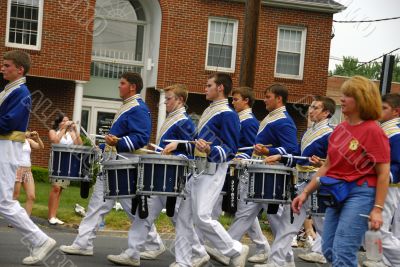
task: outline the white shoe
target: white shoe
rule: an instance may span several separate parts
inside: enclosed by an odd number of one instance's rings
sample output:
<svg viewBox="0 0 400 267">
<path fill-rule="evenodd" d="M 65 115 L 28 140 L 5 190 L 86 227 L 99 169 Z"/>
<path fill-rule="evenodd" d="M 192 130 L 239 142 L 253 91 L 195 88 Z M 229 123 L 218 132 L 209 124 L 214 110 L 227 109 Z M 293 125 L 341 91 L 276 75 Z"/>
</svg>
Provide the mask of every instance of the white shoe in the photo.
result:
<svg viewBox="0 0 400 267">
<path fill-rule="evenodd" d="M 49 224 L 53 225 L 57 225 L 57 224 L 59 225 L 63 225 L 64 223 L 64 222 L 55 217 L 51 218 L 48 220 Z"/>
<path fill-rule="evenodd" d="M 67 254 L 75 255 L 92 256 L 93 256 L 93 249 L 85 249 L 80 247 L 76 245 L 71 245 L 69 246 L 65 245 L 61 245 L 59 249 L 63 252 Z"/>
<path fill-rule="evenodd" d="M 160 255 L 165 252 L 166 249 L 164 245 L 162 243 L 159 250 L 146 251 L 140 252 L 140 259 L 147 260 L 153 260 L 157 258 Z"/>
<path fill-rule="evenodd" d="M 37 263 L 43 260 L 51 250 L 55 247 L 56 243 L 56 242 L 53 238 L 49 238 L 40 246 L 36 247 L 32 249 L 30 256 L 27 257 L 23 259 L 22 263 L 26 265 L 32 265 Z"/>
<path fill-rule="evenodd" d="M 294 248 L 298 247 L 297 236 L 294 236 L 291 243 L 291 247 L 295 247 Z"/>
<path fill-rule="evenodd" d="M 248 258 L 248 262 L 253 263 L 265 263 L 268 258 L 268 255 L 265 253 L 257 253 L 259 254 L 254 254 L 254 255 Z"/>
<path fill-rule="evenodd" d="M 242 250 L 239 256 L 237 256 L 231 259 L 231 262 L 232 266 L 237 267 L 244 267 L 246 262 L 247 256 L 249 252 L 249 247 L 246 245 L 242 245 Z"/>
<path fill-rule="evenodd" d="M 179 267 L 179 264 L 175 262 L 174 262 L 170 264 L 169 267 Z"/>
<path fill-rule="evenodd" d="M 375 261 L 367 260 L 363 262 L 363 266 L 366 267 L 389 267 L 381 261 L 377 261 L 379 262 Z"/>
<path fill-rule="evenodd" d="M 307 262 L 310 262 L 323 264 L 327 263 L 327 261 L 325 257 L 321 254 L 316 252 L 309 252 L 311 253 L 303 254 L 299 254 L 298 257 L 299 258 Z"/>
<path fill-rule="evenodd" d="M 295 265 L 294 261 L 292 262 L 286 262 L 284 265 L 280 265 L 274 262 L 266 263 L 268 264 L 263 264 L 259 265 L 259 264 L 254 265 L 254 267 L 295 267 Z"/>
<path fill-rule="evenodd" d="M 123 252 L 124 253 L 122 253 L 118 255 L 108 255 L 107 258 L 109 261 L 118 265 L 131 266 L 140 266 L 140 260 L 129 257 L 128 255 Z"/>
<path fill-rule="evenodd" d="M 210 259 L 210 257 L 207 253 L 206 255 L 200 258 L 198 257 L 192 259 L 191 264 L 192 262 L 192 267 L 201 267 L 208 263 Z"/>
<path fill-rule="evenodd" d="M 205 245 L 205 248 L 210 257 L 220 263 L 226 266 L 228 266 L 230 262 L 230 258 L 226 256 L 221 253 L 216 249 Z"/>
<path fill-rule="evenodd" d="M 315 242 L 314 239 L 310 236 L 309 235 L 304 243 L 305 244 L 305 248 L 311 248 Z"/>
<path fill-rule="evenodd" d="M 76 213 L 81 216 L 84 217 L 86 216 L 85 208 L 80 205 L 77 202 L 75 205 L 75 213 Z"/>
</svg>

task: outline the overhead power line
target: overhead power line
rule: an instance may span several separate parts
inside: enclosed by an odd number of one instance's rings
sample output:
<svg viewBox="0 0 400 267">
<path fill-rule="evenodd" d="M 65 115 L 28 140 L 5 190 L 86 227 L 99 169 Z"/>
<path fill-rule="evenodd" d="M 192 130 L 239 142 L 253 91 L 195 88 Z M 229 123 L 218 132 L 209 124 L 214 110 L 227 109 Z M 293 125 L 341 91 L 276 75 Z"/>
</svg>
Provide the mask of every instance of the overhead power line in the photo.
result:
<svg viewBox="0 0 400 267">
<path fill-rule="evenodd" d="M 400 17 L 392 17 L 390 18 L 375 19 L 371 20 L 361 20 L 357 21 L 353 20 L 349 21 L 336 20 L 332 20 L 336 23 L 363 23 L 376 22 L 392 20 L 400 19 Z"/>
<path fill-rule="evenodd" d="M 398 50 L 400 50 L 400 47 L 399 47 L 395 49 L 382 55 L 371 60 L 367 62 L 365 62 L 357 66 L 357 69 L 360 68 L 360 67 L 368 64 L 379 59 L 388 54 L 390 54 Z"/>
</svg>

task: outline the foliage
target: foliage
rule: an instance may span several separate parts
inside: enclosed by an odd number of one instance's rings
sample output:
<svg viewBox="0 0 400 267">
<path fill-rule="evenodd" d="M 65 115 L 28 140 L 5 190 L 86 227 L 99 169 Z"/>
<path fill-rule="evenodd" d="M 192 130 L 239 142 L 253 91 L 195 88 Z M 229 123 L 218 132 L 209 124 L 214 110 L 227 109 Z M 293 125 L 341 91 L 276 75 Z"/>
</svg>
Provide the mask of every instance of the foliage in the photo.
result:
<svg viewBox="0 0 400 267">
<path fill-rule="evenodd" d="M 372 62 L 365 64 L 360 63 L 358 59 L 353 57 L 343 57 L 343 61 L 340 65 L 336 65 L 336 67 L 334 71 L 329 74 L 333 75 L 346 76 L 350 77 L 356 75 L 361 75 L 371 79 L 379 80 L 380 78 L 381 70 L 382 66 L 382 62 Z M 398 54 L 395 58 L 392 80 L 394 82 L 400 82 L 400 57 Z"/>
</svg>

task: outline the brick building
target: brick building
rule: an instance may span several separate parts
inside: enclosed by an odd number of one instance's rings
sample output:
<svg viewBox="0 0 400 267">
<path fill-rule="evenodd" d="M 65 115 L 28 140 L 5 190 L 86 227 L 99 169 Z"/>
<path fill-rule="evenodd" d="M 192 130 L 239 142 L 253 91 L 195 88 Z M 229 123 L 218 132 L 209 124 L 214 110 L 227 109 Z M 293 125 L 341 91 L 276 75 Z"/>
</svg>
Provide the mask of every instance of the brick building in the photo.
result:
<svg viewBox="0 0 400 267">
<path fill-rule="evenodd" d="M 57 111 L 61 110 L 75 121 L 80 121 L 89 133 L 105 134 L 120 103 L 118 95 L 118 77 L 121 72 L 128 70 L 140 72 L 144 78 L 145 90 L 141 93 L 152 110 L 153 128 L 153 138 L 165 117 L 164 94 L 162 88 L 175 83 L 183 83 L 189 86 L 188 112 L 195 118 L 199 116 L 208 104 L 203 94 L 206 78 L 213 71 L 230 72 L 236 87 L 238 85 L 243 41 L 245 1 L 211 0 L 73 0 L 6 0 L 7 5 L 0 5 L 0 23 L 5 32 L 0 37 L 0 53 L 17 48 L 25 50 L 32 55 L 33 65 L 28 81 L 34 103 L 30 128 L 39 131 L 46 144 L 46 150 L 33 156 L 33 164 L 46 166 L 49 146 L 47 132 Z M 302 114 L 312 99 L 308 96 L 326 93 L 328 65 L 333 14 L 345 8 L 331 0 L 270 0 L 262 1 L 258 39 L 255 90 L 257 99 L 254 110 L 259 120 L 267 114 L 262 100 L 264 89 L 273 83 L 283 83 L 289 88 L 290 94 L 288 108 L 300 129 L 305 129 L 306 121 Z"/>
</svg>

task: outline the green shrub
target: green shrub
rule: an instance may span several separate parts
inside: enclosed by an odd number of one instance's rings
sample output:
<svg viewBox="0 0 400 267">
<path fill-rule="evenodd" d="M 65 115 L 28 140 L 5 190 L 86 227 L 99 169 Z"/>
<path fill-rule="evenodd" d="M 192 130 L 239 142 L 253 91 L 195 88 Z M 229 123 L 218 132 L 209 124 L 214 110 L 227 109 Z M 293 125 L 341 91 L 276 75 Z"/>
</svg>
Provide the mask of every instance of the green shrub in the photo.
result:
<svg viewBox="0 0 400 267">
<path fill-rule="evenodd" d="M 48 173 L 49 175 L 48 169 L 42 167 L 36 166 L 32 166 L 31 168 L 32 172 L 35 182 L 49 182 Z"/>
</svg>

